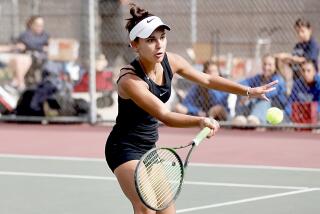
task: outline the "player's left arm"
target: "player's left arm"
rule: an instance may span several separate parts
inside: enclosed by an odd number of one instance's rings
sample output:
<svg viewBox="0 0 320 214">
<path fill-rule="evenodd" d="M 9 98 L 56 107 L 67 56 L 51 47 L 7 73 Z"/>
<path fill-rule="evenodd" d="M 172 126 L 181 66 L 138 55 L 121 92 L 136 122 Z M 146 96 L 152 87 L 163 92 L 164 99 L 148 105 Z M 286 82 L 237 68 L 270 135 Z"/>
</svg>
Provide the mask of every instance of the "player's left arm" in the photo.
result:
<svg viewBox="0 0 320 214">
<path fill-rule="evenodd" d="M 191 64 L 187 62 L 184 58 L 177 54 L 167 53 L 170 65 L 173 70 L 173 72 L 179 74 L 185 78 L 197 83 L 202 86 L 210 89 L 214 89 L 240 95 L 261 98 L 268 100 L 265 94 L 275 89 L 273 86 L 278 82 L 274 81 L 265 85 L 253 88 L 248 87 L 227 79 L 216 75 L 209 75 L 205 73 L 200 72 L 193 68 Z"/>
</svg>

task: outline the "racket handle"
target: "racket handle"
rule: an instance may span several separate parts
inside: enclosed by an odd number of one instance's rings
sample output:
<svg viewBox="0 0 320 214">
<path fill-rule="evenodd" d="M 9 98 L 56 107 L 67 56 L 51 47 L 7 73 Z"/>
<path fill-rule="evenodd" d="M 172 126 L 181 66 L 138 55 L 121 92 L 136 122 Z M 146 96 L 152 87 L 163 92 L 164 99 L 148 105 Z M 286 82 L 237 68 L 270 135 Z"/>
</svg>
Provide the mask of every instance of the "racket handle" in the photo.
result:
<svg viewBox="0 0 320 214">
<path fill-rule="evenodd" d="M 207 137 L 211 130 L 210 128 L 206 127 L 202 129 L 193 140 L 193 143 L 197 146 Z"/>
</svg>

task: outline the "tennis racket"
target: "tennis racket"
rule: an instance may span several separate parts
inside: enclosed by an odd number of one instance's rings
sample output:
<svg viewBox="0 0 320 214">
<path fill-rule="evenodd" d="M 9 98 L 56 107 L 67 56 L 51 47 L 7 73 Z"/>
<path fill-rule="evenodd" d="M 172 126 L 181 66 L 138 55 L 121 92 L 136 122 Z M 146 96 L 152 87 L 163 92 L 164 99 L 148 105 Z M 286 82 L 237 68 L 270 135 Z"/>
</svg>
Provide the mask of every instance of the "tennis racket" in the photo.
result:
<svg viewBox="0 0 320 214">
<path fill-rule="evenodd" d="M 134 177 L 136 190 L 142 202 L 149 208 L 156 211 L 162 210 L 170 206 L 177 198 L 181 190 L 185 173 L 192 151 L 197 146 L 205 139 L 210 132 L 210 128 L 206 127 L 201 130 L 192 141 L 191 143 L 183 146 L 171 148 L 153 148 L 143 155 L 137 165 Z M 175 150 L 188 147 L 191 146 L 184 163 L 176 152 Z"/>
</svg>

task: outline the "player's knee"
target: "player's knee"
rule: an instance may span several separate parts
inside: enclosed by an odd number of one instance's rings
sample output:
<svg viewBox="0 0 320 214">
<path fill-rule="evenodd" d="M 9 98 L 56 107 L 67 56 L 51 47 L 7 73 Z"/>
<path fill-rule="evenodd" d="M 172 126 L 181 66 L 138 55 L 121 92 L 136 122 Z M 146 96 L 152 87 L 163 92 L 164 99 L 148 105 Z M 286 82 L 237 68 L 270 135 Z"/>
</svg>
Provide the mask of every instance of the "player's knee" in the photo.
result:
<svg viewBox="0 0 320 214">
<path fill-rule="evenodd" d="M 156 212 L 148 208 L 141 203 L 137 203 L 139 204 L 135 204 L 133 208 L 134 208 L 134 214 L 156 214 Z"/>
</svg>

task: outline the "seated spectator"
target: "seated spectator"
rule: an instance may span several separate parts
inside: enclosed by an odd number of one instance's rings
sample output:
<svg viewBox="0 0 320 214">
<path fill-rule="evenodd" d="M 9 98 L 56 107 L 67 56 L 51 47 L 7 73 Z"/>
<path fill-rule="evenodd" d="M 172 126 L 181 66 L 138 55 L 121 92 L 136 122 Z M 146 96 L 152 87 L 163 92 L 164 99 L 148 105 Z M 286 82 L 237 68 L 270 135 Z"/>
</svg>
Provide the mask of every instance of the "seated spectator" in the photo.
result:
<svg viewBox="0 0 320 214">
<path fill-rule="evenodd" d="M 227 99 L 228 95 L 227 93 L 214 90 L 210 90 L 197 85 L 197 86 L 193 85 L 185 97 L 182 101 L 183 102 L 176 105 L 174 110 L 177 112 L 191 115 L 204 116 L 209 116 L 215 119 L 220 120 L 228 120 L 228 111 L 229 111 L 227 103 Z M 218 68 L 216 64 L 212 62 L 206 62 L 204 65 L 203 72 L 208 74 L 215 75 L 219 75 Z"/>
<path fill-rule="evenodd" d="M 0 46 L 0 62 L 8 66 L 14 72 L 13 79 L 11 85 L 21 91 L 25 88 L 25 76 L 34 62 L 37 61 L 37 62 L 41 61 L 41 64 L 46 59 L 46 55 L 48 43 L 49 36 L 44 30 L 44 19 L 40 16 L 31 16 L 28 20 L 26 24 L 26 31 L 21 34 L 14 45 L 4 45 Z"/>
<path fill-rule="evenodd" d="M 320 76 L 316 71 L 313 61 L 308 60 L 302 64 L 302 78 L 296 79 L 294 82 L 293 86 L 292 91 L 288 100 L 288 105 L 287 103 L 286 110 L 287 116 L 291 116 L 291 109 L 292 103 L 297 102 L 318 102 L 318 113 L 320 113 L 320 104 L 319 106 L 320 98 Z"/>
<path fill-rule="evenodd" d="M 26 23 L 26 30 L 21 33 L 17 41 L 18 46 L 20 47 L 19 50 L 24 53 L 28 53 L 32 58 L 32 65 L 28 73 L 31 71 L 30 76 L 34 75 L 32 71 L 41 68 L 47 59 L 49 37 L 48 33 L 44 29 L 44 18 L 38 15 L 30 17 Z M 31 80 L 30 79 L 31 83 L 39 81 L 39 80 Z M 37 77 L 30 77 L 33 78 Z"/>
<path fill-rule="evenodd" d="M 0 45 L 0 63 L 4 66 L 2 67 L 7 67 L 11 74 L 12 71 L 12 80 L 10 84 L 12 87 L 16 88 L 20 92 L 24 90 L 25 86 L 25 82 L 24 77 L 31 65 L 32 61 L 31 57 L 29 55 L 16 52 L 20 49 L 18 44 L 16 45 Z"/>
<path fill-rule="evenodd" d="M 294 27 L 298 37 L 298 42 L 293 49 L 292 54 L 288 53 L 280 53 L 275 55 L 282 63 L 289 64 L 292 70 L 293 74 L 293 79 L 299 78 L 301 75 L 301 65 L 304 61 L 309 60 L 313 62 L 315 67 L 316 72 L 318 72 L 318 62 L 319 50 L 319 46 L 315 39 L 312 35 L 312 28 L 310 22 L 302 19 L 298 19 L 295 23 Z"/>
<path fill-rule="evenodd" d="M 233 119 L 233 123 L 237 125 L 243 125 L 248 124 L 253 125 L 257 125 L 266 123 L 265 115 L 269 107 L 274 106 L 281 108 L 285 106 L 287 100 L 286 95 L 286 86 L 284 81 L 281 75 L 277 74 L 276 65 L 276 60 L 273 56 L 269 55 L 265 55 L 262 60 L 262 73 L 254 76 L 241 81 L 241 83 L 250 87 L 254 87 L 271 82 L 277 80 L 276 90 L 272 91 L 265 95 L 270 99 L 270 102 L 265 100 L 254 98 L 249 99 L 248 97 L 238 97 L 237 101 L 236 110 L 236 114 L 237 116 Z"/>
<path fill-rule="evenodd" d="M 40 54 L 44 54 L 47 52 L 48 48 L 48 43 L 49 37 L 48 33 L 44 31 L 44 20 L 41 16 L 35 15 L 37 16 L 31 16 L 26 23 L 26 30 L 20 34 L 20 35 L 17 41 L 20 46 L 20 51 L 25 52 L 37 52 Z"/>
</svg>

